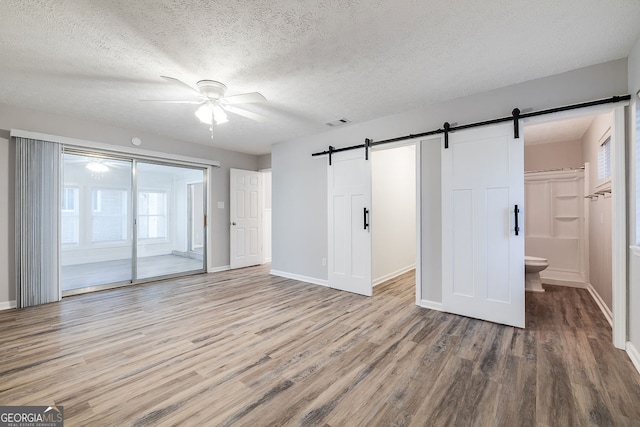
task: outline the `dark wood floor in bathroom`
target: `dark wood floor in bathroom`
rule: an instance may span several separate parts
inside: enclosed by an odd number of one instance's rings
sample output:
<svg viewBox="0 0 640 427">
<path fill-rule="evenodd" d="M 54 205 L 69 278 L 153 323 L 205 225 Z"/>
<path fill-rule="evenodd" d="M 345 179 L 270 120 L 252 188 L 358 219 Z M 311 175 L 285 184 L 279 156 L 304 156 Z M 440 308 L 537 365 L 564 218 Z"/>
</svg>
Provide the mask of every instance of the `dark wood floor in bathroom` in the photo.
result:
<svg viewBox="0 0 640 427">
<path fill-rule="evenodd" d="M 26 309 L 0 312 L 0 405 L 64 405 L 67 426 L 104 425 L 207 425 L 276 426 L 283 425 L 362 426 L 410 425 L 445 426 L 620 426 L 640 425 L 640 377 L 625 353 L 612 347 L 610 328 L 586 290 L 547 286 L 545 294 L 527 294 L 527 327 L 523 330 L 415 307 L 413 272 L 375 287 L 374 297 L 368 298 L 268 275 L 268 265 L 236 271 L 195 276 L 66 298 L 62 302 Z"/>
</svg>

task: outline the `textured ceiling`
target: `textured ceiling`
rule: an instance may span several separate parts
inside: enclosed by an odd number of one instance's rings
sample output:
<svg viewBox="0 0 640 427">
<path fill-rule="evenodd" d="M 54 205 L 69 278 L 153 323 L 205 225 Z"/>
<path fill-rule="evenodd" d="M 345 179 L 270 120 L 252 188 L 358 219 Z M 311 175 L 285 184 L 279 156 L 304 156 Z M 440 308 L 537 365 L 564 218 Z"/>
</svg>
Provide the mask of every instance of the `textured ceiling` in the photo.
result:
<svg viewBox="0 0 640 427">
<path fill-rule="evenodd" d="M 270 152 L 270 144 L 330 129 L 324 123 L 345 117 L 356 123 L 442 101 L 627 56 L 635 41 L 640 37 L 640 0 L 486 0 L 413 0 L 318 0 L 219 1 L 203 0 L 88 0 L 64 1 L 12 0 L 0 2 L 0 103 L 38 109 L 238 151 L 257 154 Z M 215 139 L 211 141 L 207 126 L 196 121 L 193 105 L 142 103 L 140 99 L 184 99 L 188 92 L 161 79 L 161 75 L 176 77 L 192 85 L 200 79 L 222 80 L 228 87 L 227 95 L 259 90 L 270 102 L 246 108 L 268 115 L 268 121 L 260 124 L 237 116 L 215 129 Z"/>
</svg>

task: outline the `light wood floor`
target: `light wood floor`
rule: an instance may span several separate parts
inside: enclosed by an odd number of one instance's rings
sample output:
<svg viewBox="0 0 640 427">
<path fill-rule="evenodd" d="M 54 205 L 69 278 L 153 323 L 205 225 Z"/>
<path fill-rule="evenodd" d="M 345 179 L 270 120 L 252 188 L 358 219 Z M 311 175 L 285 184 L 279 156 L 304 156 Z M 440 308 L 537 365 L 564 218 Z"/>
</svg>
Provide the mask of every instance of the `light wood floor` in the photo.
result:
<svg viewBox="0 0 640 427">
<path fill-rule="evenodd" d="M 612 347 L 610 329 L 586 290 L 548 286 L 545 294 L 527 294 L 527 329 L 521 330 L 415 307 L 413 272 L 376 287 L 373 297 L 368 298 L 268 275 L 268 265 L 231 272 L 203 275 L 82 295 L 44 306 L 0 312 L 0 405 L 64 405 L 67 426 L 137 425 L 264 426 L 295 425 L 346 426 L 426 425 L 487 426 L 617 426 L 640 425 L 640 378 L 625 353 Z"/>
</svg>

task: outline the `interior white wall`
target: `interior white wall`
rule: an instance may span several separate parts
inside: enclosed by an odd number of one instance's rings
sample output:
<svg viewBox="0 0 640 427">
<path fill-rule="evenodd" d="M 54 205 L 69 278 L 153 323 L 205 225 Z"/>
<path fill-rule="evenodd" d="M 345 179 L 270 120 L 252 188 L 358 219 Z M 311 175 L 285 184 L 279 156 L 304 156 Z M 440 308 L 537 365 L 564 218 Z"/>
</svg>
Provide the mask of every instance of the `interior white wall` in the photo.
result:
<svg viewBox="0 0 640 427">
<path fill-rule="evenodd" d="M 640 38 L 633 48 L 628 58 L 628 91 L 632 96 L 628 119 L 630 132 L 628 136 L 629 170 L 629 219 L 629 243 L 640 246 L 640 220 L 638 216 L 640 209 L 640 135 L 637 130 L 640 126 L 638 110 L 640 110 L 640 103 L 636 94 L 640 88 Z M 629 257 L 629 279 L 628 308 L 627 313 L 629 313 L 628 326 L 629 351 L 637 368 L 640 372 L 640 248 L 633 251 Z"/>
<path fill-rule="evenodd" d="M 600 196 L 588 204 L 589 208 L 589 276 L 590 284 L 608 308 L 612 310 L 612 198 Z M 594 194 L 601 182 L 598 178 L 598 151 L 605 135 L 609 134 L 613 121 L 612 114 L 603 114 L 595 117 L 582 139 L 583 153 L 583 161 L 590 163 L 589 194 Z"/>
<path fill-rule="evenodd" d="M 525 136 L 524 159 L 525 171 L 548 170 L 566 168 L 577 168 L 583 166 L 582 157 L 582 145 L 581 140 L 546 143 L 527 145 Z"/>
<path fill-rule="evenodd" d="M 374 285 L 397 276 L 415 267 L 416 255 L 416 159 L 415 146 L 411 145 L 376 151 L 371 152 L 372 184 L 371 231 L 372 235 L 372 280 Z"/>
<path fill-rule="evenodd" d="M 274 220 L 273 225 L 273 269 L 302 277 L 307 277 L 317 282 L 327 280 L 327 268 L 322 266 L 321 260 L 327 256 L 327 156 L 311 157 L 312 153 L 326 150 L 329 145 L 340 147 L 363 143 L 366 137 L 378 140 L 440 128 L 445 121 L 456 122 L 461 124 L 510 115 L 513 108 L 517 106 L 522 110 L 537 110 L 627 93 L 627 67 L 626 58 L 577 70 L 473 95 L 362 123 L 355 123 L 320 134 L 300 138 L 274 145 L 272 151 Z M 423 286 L 441 287 L 441 283 L 428 283 Z"/>
<path fill-rule="evenodd" d="M 214 269 L 226 268 L 229 264 L 229 168 L 235 168 L 258 171 L 257 156 L 215 148 L 208 144 L 209 134 L 203 128 L 203 144 L 196 144 L 129 129 L 119 128 L 96 122 L 7 105 L 0 103 L 0 137 L 9 139 L 9 130 L 15 129 L 98 142 L 113 145 L 116 151 L 119 146 L 132 148 L 131 141 L 132 136 L 140 137 L 144 143 L 140 148 L 166 154 L 169 159 L 172 154 L 220 161 L 221 168 L 212 168 L 208 198 L 212 207 L 208 221 L 209 231 L 214 237 L 210 243 L 209 268 Z M 0 253 L 3 262 L 8 262 L 10 272 L 9 279 L 4 282 L 0 281 L 0 296 L 9 295 L 8 300 L 0 300 L 0 305 L 15 300 L 15 289 L 13 277 L 13 237 L 10 237 L 8 254 Z M 8 158 L 2 150 L 3 162 L 8 162 L 9 168 L 2 168 L 2 174 L 9 173 L 10 194 L 0 194 L 1 205 L 6 206 L 10 213 L 14 211 L 13 188 L 13 159 L 15 155 L 14 144 L 10 141 Z M 8 216 L 9 231 L 13 231 L 13 216 Z M 218 202 L 222 202 L 224 206 L 218 209 Z"/>
</svg>

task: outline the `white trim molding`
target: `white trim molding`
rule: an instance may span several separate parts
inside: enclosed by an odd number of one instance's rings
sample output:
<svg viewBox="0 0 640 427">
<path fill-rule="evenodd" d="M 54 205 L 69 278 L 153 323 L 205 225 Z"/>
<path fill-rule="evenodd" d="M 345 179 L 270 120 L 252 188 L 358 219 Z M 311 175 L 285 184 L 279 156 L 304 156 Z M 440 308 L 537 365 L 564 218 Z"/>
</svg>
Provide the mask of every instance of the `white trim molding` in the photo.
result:
<svg viewBox="0 0 640 427">
<path fill-rule="evenodd" d="M 612 304 L 613 321 L 612 325 L 613 345 L 617 348 L 625 350 L 627 339 L 627 240 L 626 178 L 625 125 L 625 107 L 619 106 L 613 110 L 612 155 L 613 164 L 612 173 Z"/>
<path fill-rule="evenodd" d="M 604 316 L 609 324 L 613 327 L 613 316 L 611 310 L 607 306 L 595 289 L 589 282 L 587 288 L 593 299 L 599 307 Z"/>
<path fill-rule="evenodd" d="M 156 158 L 162 160 L 167 159 L 204 166 L 221 167 L 220 161 L 185 156 L 176 154 L 160 152 L 144 149 L 85 140 L 60 136 L 15 129 L 10 129 L 10 137 L 19 137 L 54 142 L 69 146 L 95 149 L 113 152 L 130 154 L 139 156 Z"/>
<path fill-rule="evenodd" d="M 386 281 L 390 280 L 416 268 L 416 264 L 411 264 L 413 265 L 410 265 L 378 278 L 373 279 L 372 287 L 373 286 L 374 287 Z"/>
<path fill-rule="evenodd" d="M 307 276 L 300 275 L 276 270 L 271 270 L 269 274 L 276 276 L 290 279 L 304 282 L 321 286 L 328 287 L 328 280 L 320 279 Z"/>
<path fill-rule="evenodd" d="M 638 373 L 640 373 L 640 353 L 631 342 L 627 342 L 626 345 L 626 351 L 630 358 Z"/>
<path fill-rule="evenodd" d="M 230 265 L 224 265 L 226 266 L 213 267 L 209 268 L 207 272 L 210 273 L 214 273 L 226 271 L 230 270 Z"/>
<path fill-rule="evenodd" d="M 13 309 L 17 307 L 17 305 L 16 300 L 12 300 L 10 301 L 4 301 L 0 302 L 0 311 L 4 310 Z"/>
</svg>

